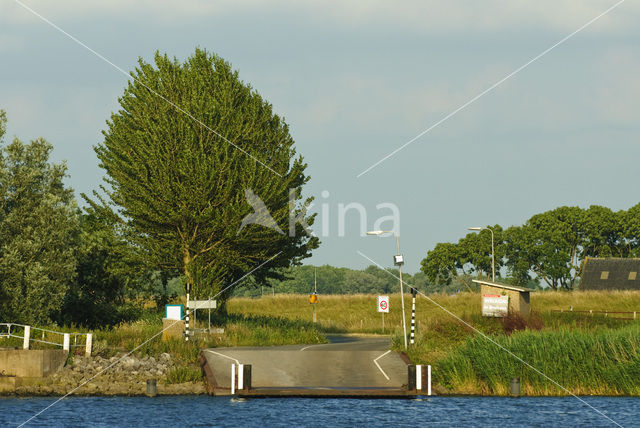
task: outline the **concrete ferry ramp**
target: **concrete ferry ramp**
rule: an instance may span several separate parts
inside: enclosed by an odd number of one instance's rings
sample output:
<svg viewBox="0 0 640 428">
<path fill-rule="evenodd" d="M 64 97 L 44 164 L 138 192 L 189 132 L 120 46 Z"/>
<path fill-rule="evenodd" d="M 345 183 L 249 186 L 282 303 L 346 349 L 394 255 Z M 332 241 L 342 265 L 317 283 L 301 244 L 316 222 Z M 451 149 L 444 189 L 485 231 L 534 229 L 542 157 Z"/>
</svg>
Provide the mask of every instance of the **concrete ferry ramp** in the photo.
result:
<svg viewBox="0 0 640 428">
<path fill-rule="evenodd" d="M 251 364 L 252 368 L 251 389 L 270 388 L 342 389 L 390 389 L 401 390 L 407 384 L 407 364 L 398 353 L 389 350 L 390 340 L 385 337 L 336 336 L 329 336 L 331 343 L 315 345 L 293 345 L 274 347 L 244 347 L 207 349 L 203 353 L 215 379 L 214 392 L 217 395 L 230 388 L 231 368 L 232 363 Z"/>
</svg>

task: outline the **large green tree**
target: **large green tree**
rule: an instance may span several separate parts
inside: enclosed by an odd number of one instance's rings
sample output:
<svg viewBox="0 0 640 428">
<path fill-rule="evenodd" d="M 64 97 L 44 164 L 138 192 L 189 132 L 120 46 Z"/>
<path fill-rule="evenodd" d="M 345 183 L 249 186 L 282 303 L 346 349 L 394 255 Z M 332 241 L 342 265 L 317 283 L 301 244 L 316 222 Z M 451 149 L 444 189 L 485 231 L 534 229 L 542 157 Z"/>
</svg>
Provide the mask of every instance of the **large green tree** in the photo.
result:
<svg viewBox="0 0 640 428">
<path fill-rule="evenodd" d="M 214 295 L 249 271 L 268 261 L 264 267 L 253 272 L 253 280 L 261 283 L 272 277 L 279 277 L 281 269 L 301 262 L 319 242 L 304 230 L 313 223 L 313 216 L 306 215 L 306 205 L 311 200 L 302 198 L 302 187 L 308 180 L 303 159 L 296 154 L 288 125 L 258 93 L 240 79 L 229 63 L 217 56 L 199 49 L 183 63 L 156 52 L 154 65 L 141 60 L 119 101 L 121 109 L 112 115 L 104 134 L 104 141 L 94 149 L 106 174 L 104 190 L 108 201 L 131 232 L 132 242 L 152 268 L 180 270 L 196 298 Z M 271 227 L 243 222 L 247 215 L 256 214 L 264 218 L 265 212 L 254 212 L 256 205 L 250 200 L 262 202 L 273 220 Z M 223 300 L 233 289 L 218 297 Z M 97 210 L 99 202 L 94 199 L 93 205 Z"/>
<path fill-rule="evenodd" d="M 585 236 L 585 211 L 578 207 L 559 207 L 559 208 L 535 215 L 519 228 L 510 228 L 507 243 L 508 260 L 507 264 L 514 272 L 526 268 L 552 288 L 572 289 L 580 273 L 580 266 L 583 258 L 586 241 Z M 518 277 L 524 275 L 519 271 Z"/>
<path fill-rule="evenodd" d="M 579 279 L 586 257 L 628 257 L 637 256 L 640 246 L 640 203 L 626 211 L 615 212 L 608 208 L 594 205 L 586 209 L 564 206 L 532 216 L 524 225 L 511 227 L 504 231 L 498 225 L 492 226 L 495 232 L 496 269 L 505 267 L 508 274 L 506 280 L 518 285 L 530 285 L 530 281 L 539 281 L 554 289 L 573 289 Z M 487 245 L 490 239 L 488 230 L 475 237 L 468 235 L 456 244 L 438 243 L 422 262 L 422 270 L 432 282 L 448 284 L 460 274 L 477 273 L 481 275 L 490 270 L 490 249 Z"/>
<path fill-rule="evenodd" d="M 60 319 L 61 323 L 81 325 L 93 328 L 106 325 L 112 325 L 130 318 L 132 312 L 129 303 L 144 292 L 144 286 L 152 283 L 150 275 L 122 232 L 118 230 L 119 224 L 112 215 L 107 216 L 88 207 L 80 217 L 80 241 L 78 249 L 77 277 L 66 294 Z"/>
<path fill-rule="evenodd" d="M 478 233 L 469 233 L 455 244 L 451 243 L 438 243 L 433 250 L 429 251 L 426 258 L 421 261 L 421 269 L 429 281 L 436 284 L 449 285 L 460 274 L 464 276 L 474 274 L 485 277 L 492 275 L 491 230 L 484 229 Z M 490 226 L 494 233 L 495 260 L 496 276 L 503 264 L 504 250 L 502 246 L 502 229 L 500 225 Z"/>
<path fill-rule="evenodd" d="M 65 295 L 76 274 L 76 253 L 78 234 L 78 209 L 75 203 L 72 190 L 66 187 L 63 182 L 66 174 L 66 165 L 49 163 L 49 157 L 52 150 L 52 145 L 40 137 L 26 144 L 16 138 L 6 146 L 2 145 L 6 121 L 5 113 L 0 111 L 0 200 L 0 319 L 6 322 L 18 322 L 38 325 L 50 322 L 59 311 Z"/>
</svg>

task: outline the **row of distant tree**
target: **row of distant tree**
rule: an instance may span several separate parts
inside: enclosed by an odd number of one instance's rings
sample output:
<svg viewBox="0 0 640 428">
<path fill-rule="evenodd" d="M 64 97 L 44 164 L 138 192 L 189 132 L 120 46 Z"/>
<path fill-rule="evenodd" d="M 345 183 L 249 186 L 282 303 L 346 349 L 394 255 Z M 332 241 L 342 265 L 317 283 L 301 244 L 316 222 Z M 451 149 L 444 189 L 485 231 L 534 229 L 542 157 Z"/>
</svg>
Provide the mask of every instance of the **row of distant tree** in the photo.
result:
<svg viewBox="0 0 640 428">
<path fill-rule="evenodd" d="M 555 290 L 560 289 L 572 290 L 576 287 L 586 257 L 640 257 L 640 203 L 628 210 L 614 211 L 608 208 L 594 205 L 587 209 L 566 206 L 535 215 L 524 224 L 503 229 L 500 225 L 489 226 L 494 232 L 496 274 L 504 276 L 501 280 L 520 285 L 538 284 Z M 428 281 L 437 284 L 450 284 L 461 276 L 472 275 L 489 276 L 491 272 L 491 230 L 484 229 L 479 233 L 470 233 L 455 243 L 438 243 L 422 262 L 421 270 L 426 274 Z"/>
<path fill-rule="evenodd" d="M 370 266 L 363 270 L 335 267 L 328 265 L 318 266 L 305 265 L 288 268 L 282 272 L 286 279 L 280 280 L 271 280 L 267 287 L 258 287 L 249 285 L 236 289 L 235 296 L 254 297 L 264 294 L 281 293 L 295 293 L 300 294 L 313 293 L 315 284 L 318 294 L 390 294 L 399 292 L 399 273 L 397 269 L 391 269 L 384 270 L 374 266 Z M 411 285 L 423 292 L 442 292 L 453 293 L 457 291 L 465 291 L 476 288 L 468 278 L 460 278 L 460 281 L 453 281 L 449 284 L 434 285 L 429 283 L 425 274 L 421 272 L 412 275 L 403 272 L 403 281 L 407 294 Z"/>
</svg>

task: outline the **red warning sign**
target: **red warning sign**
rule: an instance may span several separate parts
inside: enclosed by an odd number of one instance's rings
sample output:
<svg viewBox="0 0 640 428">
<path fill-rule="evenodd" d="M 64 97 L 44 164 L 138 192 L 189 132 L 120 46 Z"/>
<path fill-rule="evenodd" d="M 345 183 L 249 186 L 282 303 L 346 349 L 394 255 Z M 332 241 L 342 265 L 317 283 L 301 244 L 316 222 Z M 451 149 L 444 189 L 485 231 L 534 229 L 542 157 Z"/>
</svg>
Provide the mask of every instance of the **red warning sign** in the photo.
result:
<svg viewBox="0 0 640 428">
<path fill-rule="evenodd" d="M 378 312 L 382 312 L 387 313 L 389 312 L 389 297 L 387 296 L 378 296 Z"/>
</svg>

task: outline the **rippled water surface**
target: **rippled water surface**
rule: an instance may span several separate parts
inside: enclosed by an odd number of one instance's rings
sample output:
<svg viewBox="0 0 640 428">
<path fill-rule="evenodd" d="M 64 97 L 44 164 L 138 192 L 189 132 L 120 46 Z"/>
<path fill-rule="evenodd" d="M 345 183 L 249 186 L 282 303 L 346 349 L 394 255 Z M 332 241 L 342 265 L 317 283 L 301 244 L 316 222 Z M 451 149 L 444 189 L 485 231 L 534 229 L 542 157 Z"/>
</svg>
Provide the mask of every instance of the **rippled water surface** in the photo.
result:
<svg viewBox="0 0 640 428">
<path fill-rule="evenodd" d="M 262 427 L 283 426 L 337 426 L 341 427 L 378 426 L 429 426 L 486 427 L 528 426 L 561 427 L 617 426 L 616 424 L 575 398 L 514 398 L 470 397 L 435 397 L 418 400 L 351 399 L 261 399 L 241 400 L 224 397 L 191 396 L 151 397 L 124 397 L 104 398 L 98 397 L 68 398 L 61 401 L 30 421 L 26 426 L 67 427 L 100 427 L 115 426 L 138 427 L 185 427 L 224 426 Z M 640 426 L 640 398 L 582 397 L 584 401 L 623 427 Z M 56 398 L 0 398 L 0 426 L 18 426 L 54 402 Z"/>
</svg>

